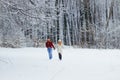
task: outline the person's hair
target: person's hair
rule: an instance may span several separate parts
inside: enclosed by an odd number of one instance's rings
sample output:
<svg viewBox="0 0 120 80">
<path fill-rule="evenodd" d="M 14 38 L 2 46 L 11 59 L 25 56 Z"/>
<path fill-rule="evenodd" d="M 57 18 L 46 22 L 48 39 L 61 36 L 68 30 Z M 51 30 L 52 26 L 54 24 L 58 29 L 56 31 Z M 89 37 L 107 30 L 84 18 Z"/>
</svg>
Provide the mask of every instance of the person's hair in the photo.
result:
<svg viewBox="0 0 120 80">
<path fill-rule="evenodd" d="M 49 37 L 47 40 L 48 41 L 50 41 Z"/>
</svg>

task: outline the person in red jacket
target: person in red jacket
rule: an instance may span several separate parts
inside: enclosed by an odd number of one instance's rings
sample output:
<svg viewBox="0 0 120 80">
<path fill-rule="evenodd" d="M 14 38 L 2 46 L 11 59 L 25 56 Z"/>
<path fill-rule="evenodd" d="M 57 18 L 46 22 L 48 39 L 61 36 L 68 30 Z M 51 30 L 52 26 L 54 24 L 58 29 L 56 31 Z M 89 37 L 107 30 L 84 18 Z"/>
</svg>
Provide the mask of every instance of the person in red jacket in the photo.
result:
<svg viewBox="0 0 120 80">
<path fill-rule="evenodd" d="M 52 59 L 52 48 L 56 49 L 55 48 L 55 47 L 50 39 L 47 39 L 46 44 L 47 52 L 48 50 L 49 59 Z"/>
</svg>

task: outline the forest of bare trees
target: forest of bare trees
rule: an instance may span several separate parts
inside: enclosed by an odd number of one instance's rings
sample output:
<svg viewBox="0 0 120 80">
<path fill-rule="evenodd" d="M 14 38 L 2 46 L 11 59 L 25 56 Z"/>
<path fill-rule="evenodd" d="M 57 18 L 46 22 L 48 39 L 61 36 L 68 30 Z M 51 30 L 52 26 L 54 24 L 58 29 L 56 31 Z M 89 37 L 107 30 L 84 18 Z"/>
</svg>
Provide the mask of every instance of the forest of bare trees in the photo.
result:
<svg viewBox="0 0 120 80">
<path fill-rule="evenodd" d="M 118 0 L 0 0 L 0 46 L 3 47 L 14 47 L 12 48 L 21 47 L 44 47 L 45 40 L 49 37 L 56 44 L 58 39 L 61 39 L 66 46 L 71 46 L 83 48 L 106 48 L 104 49 L 111 48 L 111 49 L 115 48 L 119 49 L 120 47 L 120 1 Z"/>
</svg>

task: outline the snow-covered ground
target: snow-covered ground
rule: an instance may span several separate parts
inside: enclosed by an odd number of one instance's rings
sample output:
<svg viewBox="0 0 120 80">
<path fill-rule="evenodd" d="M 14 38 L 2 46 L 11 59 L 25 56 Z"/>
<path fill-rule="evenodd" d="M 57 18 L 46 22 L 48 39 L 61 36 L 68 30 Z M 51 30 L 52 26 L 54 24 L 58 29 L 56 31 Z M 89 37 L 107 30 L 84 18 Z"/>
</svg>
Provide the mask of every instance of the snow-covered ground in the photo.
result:
<svg viewBox="0 0 120 80">
<path fill-rule="evenodd" d="M 120 50 L 104 50 L 86 49 L 81 49 L 65 48 L 63 51 L 63 60 L 61 61 L 58 59 L 57 50 L 54 50 L 53 53 L 53 59 L 51 60 L 48 59 L 48 56 L 46 48 L 19 48 L 21 49 L 0 48 L 0 80 L 120 80 Z"/>
</svg>

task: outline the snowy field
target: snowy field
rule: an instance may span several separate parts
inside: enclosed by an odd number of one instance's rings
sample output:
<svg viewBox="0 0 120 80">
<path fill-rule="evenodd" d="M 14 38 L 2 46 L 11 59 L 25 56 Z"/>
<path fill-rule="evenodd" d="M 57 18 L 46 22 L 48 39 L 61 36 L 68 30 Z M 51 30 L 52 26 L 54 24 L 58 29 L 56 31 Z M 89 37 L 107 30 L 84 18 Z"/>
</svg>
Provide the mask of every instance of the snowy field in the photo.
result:
<svg viewBox="0 0 120 80">
<path fill-rule="evenodd" d="M 54 50 L 53 53 L 53 59 L 51 60 L 48 59 L 48 56 L 46 48 L 28 48 L 14 49 L 6 48 L 8 49 L 2 48 L 0 48 L 0 80 L 120 80 L 120 50 L 104 50 L 86 49 L 81 49 L 65 48 L 63 51 L 63 60 L 61 61 L 58 59 L 57 50 Z"/>
</svg>

